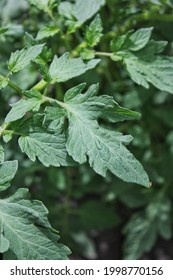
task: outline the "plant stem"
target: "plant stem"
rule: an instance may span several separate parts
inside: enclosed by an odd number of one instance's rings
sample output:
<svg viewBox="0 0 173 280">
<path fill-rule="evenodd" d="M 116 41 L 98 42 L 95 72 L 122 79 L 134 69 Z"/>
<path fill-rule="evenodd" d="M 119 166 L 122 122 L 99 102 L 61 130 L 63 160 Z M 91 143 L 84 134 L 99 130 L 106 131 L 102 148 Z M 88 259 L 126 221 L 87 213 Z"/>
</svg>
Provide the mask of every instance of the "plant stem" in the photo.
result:
<svg viewBox="0 0 173 280">
<path fill-rule="evenodd" d="M 15 131 L 13 130 L 9 130 L 5 129 L 3 132 L 11 133 L 15 135 L 22 136 L 27 136 L 23 134 Z"/>
<path fill-rule="evenodd" d="M 8 79 L 4 76 L 0 75 L 2 77 L 7 81 L 8 85 L 9 86 L 18 93 L 18 94 L 23 95 L 24 91 L 25 90 L 22 90 L 19 86 L 14 83 L 9 79 Z M 48 87 L 48 82 L 47 82 L 42 79 L 42 80 L 39 81 L 36 85 L 32 87 L 32 89 L 40 91 L 46 87 L 47 85 Z"/>
<path fill-rule="evenodd" d="M 46 102 L 52 103 L 56 103 L 62 107 L 65 107 L 65 104 L 62 102 L 50 97 L 44 96 L 42 96 L 43 101 Z"/>
<path fill-rule="evenodd" d="M 42 79 L 43 80 L 41 80 L 33 87 L 32 88 L 32 89 L 40 91 L 45 88 L 48 84 L 47 82 Z"/>
<path fill-rule="evenodd" d="M 0 127 L 0 138 L 2 136 L 4 132 L 7 128 L 9 125 L 9 123 L 3 123 Z"/>
<path fill-rule="evenodd" d="M 49 9 L 47 9 L 47 14 L 48 14 L 50 18 L 56 26 L 57 23 L 56 22 L 56 19 L 53 14 L 51 10 Z"/>
<path fill-rule="evenodd" d="M 110 57 L 114 54 L 113 53 L 103 52 L 95 52 L 95 55 L 99 56 L 103 56 Z"/>
<path fill-rule="evenodd" d="M 61 30 L 60 28 L 59 30 L 61 34 L 61 37 L 64 42 L 66 47 L 69 52 L 73 51 L 72 50 L 72 49 L 67 39 L 66 40 L 66 36 Z M 49 8 L 47 11 L 47 12 L 49 16 L 55 25 L 57 26 L 57 21 L 52 12 Z"/>
<path fill-rule="evenodd" d="M 64 33 L 63 34 L 61 30 L 61 38 L 64 42 L 66 47 L 69 52 L 72 52 L 72 49 L 67 39 L 65 38 L 67 37 Z"/>
<path fill-rule="evenodd" d="M 7 80 L 9 86 L 13 89 L 18 93 L 21 95 L 23 95 L 23 90 L 11 81 L 9 80 Z"/>
</svg>

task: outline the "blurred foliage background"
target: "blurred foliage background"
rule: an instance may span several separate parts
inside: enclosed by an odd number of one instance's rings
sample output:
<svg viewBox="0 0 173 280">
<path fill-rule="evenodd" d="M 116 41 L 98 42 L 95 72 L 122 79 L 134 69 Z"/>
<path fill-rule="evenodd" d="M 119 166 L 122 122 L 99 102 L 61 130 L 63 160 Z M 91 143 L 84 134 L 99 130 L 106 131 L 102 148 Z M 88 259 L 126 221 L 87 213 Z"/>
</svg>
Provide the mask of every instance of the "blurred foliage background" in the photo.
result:
<svg viewBox="0 0 173 280">
<path fill-rule="evenodd" d="M 140 112 L 142 116 L 141 120 L 124 122 L 116 126 L 116 130 L 133 135 L 134 139 L 129 147 L 137 159 L 141 162 L 148 173 L 153 187 L 149 189 L 136 185 L 125 183 L 109 173 L 105 179 L 95 173 L 87 164 L 78 167 L 58 168 L 46 168 L 38 162 L 33 163 L 22 154 L 14 140 L 5 145 L 7 159 L 19 159 L 19 170 L 14 181 L 15 187 L 29 187 L 33 198 L 43 201 L 49 211 L 49 219 L 54 227 L 59 230 L 62 242 L 72 250 L 71 259 L 171 259 L 173 255 L 173 238 L 172 234 L 173 206 L 173 96 L 166 92 L 162 92 L 151 86 L 148 91 L 131 81 L 126 72 L 120 64 L 104 57 L 97 68 L 80 77 L 52 87 L 51 96 L 61 99 L 65 91 L 73 86 L 85 81 L 88 85 L 99 82 L 100 86 L 100 94 L 105 94 L 113 95 L 115 99 L 120 105 Z M 159 40 L 165 40 L 169 42 L 165 53 L 169 55 L 173 53 L 172 43 L 173 37 L 172 27 L 173 23 L 173 1 L 145 1 L 107 0 L 105 5 L 100 11 L 104 31 L 104 35 L 96 50 L 109 53 L 111 39 L 132 29 L 154 26 L 153 37 Z M 5 66 L 11 52 L 23 47 L 25 43 L 26 32 L 34 37 L 43 26 L 52 22 L 50 15 L 41 11 L 34 6 L 29 6 L 28 0 L 0 0 L 0 25 L 8 28 L 7 32 L 0 35 L 0 70 L 2 74 L 6 73 Z M 68 32 L 63 18 L 57 13 L 57 5 L 54 7 L 54 16 L 57 25 L 65 35 L 65 39 L 59 33 L 52 37 L 42 39 L 54 53 L 60 55 L 66 51 L 75 49 L 82 42 L 85 29 L 92 19 L 88 21 L 73 33 Z M 25 90 L 30 87 L 40 79 L 36 66 L 29 66 L 14 77 L 15 83 Z M 1 124 L 10 108 L 9 104 L 17 100 L 17 96 L 12 89 L 8 88 L 0 92 L 0 118 Z M 49 50 L 45 55 L 49 55 Z"/>
</svg>

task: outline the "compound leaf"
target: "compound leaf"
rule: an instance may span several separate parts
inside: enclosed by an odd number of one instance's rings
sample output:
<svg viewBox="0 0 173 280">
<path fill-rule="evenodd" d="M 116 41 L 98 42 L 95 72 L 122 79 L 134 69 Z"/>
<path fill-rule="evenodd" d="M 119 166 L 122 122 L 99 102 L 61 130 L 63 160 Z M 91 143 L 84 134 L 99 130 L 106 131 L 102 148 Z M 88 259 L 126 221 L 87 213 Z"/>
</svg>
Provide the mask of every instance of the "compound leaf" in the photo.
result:
<svg viewBox="0 0 173 280">
<path fill-rule="evenodd" d="M 59 59 L 56 55 L 54 58 L 50 66 L 49 73 L 50 71 L 50 76 L 52 80 L 51 82 L 53 83 L 58 82 L 64 82 L 74 77 L 76 77 L 95 67 L 100 61 L 99 59 L 94 59 L 88 62 L 89 63 L 84 63 L 82 59 L 80 58 L 74 58 L 70 59 L 69 57 L 69 53 L 64 53 Z"/>
<path fill-rule="evenodd" d="M 172 78 L 173 64 L 173 59 L 172 57 L 160 56 L 154 56 L 152 57 L 148 56 L 148 51 L 143 50 L 143 54 L 138 53 L 140 54 L 135 55 L 129 53 L 127 58 L 124 58 L 124 62 L 126 66 L 126 68 L 130 76 L 133 80 L 134 82 L 147 88 L 149 88 L 149 83 L 153 84 L 155 87 L 161 90 L 166 91 L 170 93 L 173 93 L 173 82 Z"/>
<path fill-rule="evenodd" d="M 11 72 L 15 73 L 28 66 L 30 63 L 32 61 L 42 52 L 44 44 L 40 44 L 40 45 L 31 46 L 31 47 L 20 50 L 20 51 L 18 50 L 15 52 L 11 54 L 8 64 L 8 68 L 9 68 Z"/>
<path fill-rule="evenodd" d="M 133 139 L 129 136 L 122 136 L 122 134 L 103 128 L 98 124 L 97 117 L 104 117 L 104 109 L 108 110 L 114 108 L 114 101 L 108 96 L 104 96 L 96 97 L 98 89 L 98 85 L 92 85 L 85 94 L 76 94 L 76 88 L 74 88 L 75 94 L 71 96 L 70 100 L 68 92 L 68 101 L 63 106 L 66 110 L 69 123 L 67 134 L 67 151 L 73 159 L 81 164 L 87 161 L 87 156 L 90 165 L 97 173 L 105 177 L 108 170 L 109 170 L 114 174 L 125 181 L 137 183 L 149 187 L 149 180 L 147 175 L 140 163 L 135 158 L 126 148 L 124 145 Z M 82 90 L 78 87 L 79 92 Z M 65 96 L 65 97 L 67 101 L 67 96 Z"/>
<path fill-rule="evenodd" d="M 130 110 L 126 108 L 120 107 L 117 102 L 116 103 L 112 96 L 104 95 L 98 96 L 94 96 L 97 94 L 98 90 L 98 85 L 94 85 L 89 88 L 88 93 L 91 92 L 91 96 L 88 100 L 85 95 L 81 94 L 87 84 L 83 83 L 72 88 L 66 92 L 64 97 L 64 101 L 68 103 L 69 100 L 75 99 L 78 104 L 79 99 L 83 99 L 83 102 L 87 101 L 87 107 L 89 113 L 92 114 L 94 108 L 94 112 L 97 117 L 100 117 L 105 119 L 111 122 L 117 122 L 127 120 L 140 118 L 140 113 L 133 111 Z M 86 105 L 84 102 L 83 106 L 85 106 Z"/>
<path fill-rule="evenodd" d="M 113 52 L 116 52 L 121 50 L 125 50 L 127 49 L 133 51 L 138 51 L 146 46 L 150 39 L 152 33 L 153 27 L 149 27 L 151 28 L 142 28 L 134 32 L 134 30 L 131 30 L 129 31 L 125 34 L 113 39 L 111 42 L 111 48 Z"/>
<path fill-rule="evenodd" d="M 149 83 L 153 84 L 157 88 L 161 90 L 173 93 L 173 81 L 172 77 L 173 65 L 173 57 L 163 56 L 165 55 L 159 55 L 164 49 L 167 43 L 168 42 L 150 40 L 152 28 L 142 28 L 132 34 L 132 30 L 125 35 L 124 35 L 111 42 L 111 48 L 115 53 L 112 57 L 113 60 L 121 60 L 125 66 L 130 76 L 134 82 L 147 88 L 149 88 Z"/>
<path fill-rule="evenodd" d="M 67 247 L 61 244 L 57 243 L 59 236 L 52 233 L 51 231 L 51 227 L 47 219 L 48 211 L 41 202 L 37 201 L 32 201 L 28 200 L 28 189 L 19 189 L 15 194 L 5 199 L 1 199 L 0 208 L 0 234 L 0 251 L 3 252 L 9 249 L 16 255 L 17 259 L 22 260 L 28 259 L 31 260 L 54 260 L 67 259 L 70 251 Z"/>
</svg>

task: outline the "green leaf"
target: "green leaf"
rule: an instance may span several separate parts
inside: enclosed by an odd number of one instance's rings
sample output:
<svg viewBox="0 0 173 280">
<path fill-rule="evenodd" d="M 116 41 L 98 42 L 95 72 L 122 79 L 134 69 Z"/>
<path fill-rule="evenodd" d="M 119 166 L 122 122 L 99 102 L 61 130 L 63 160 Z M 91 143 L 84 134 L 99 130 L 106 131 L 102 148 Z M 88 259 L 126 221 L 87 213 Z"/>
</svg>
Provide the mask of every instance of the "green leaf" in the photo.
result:
<svg viewBox="0 0 173 280">
<path fill-rule="evenodd" d="M 3 34 L 8 31 L 8 28 L 6 27 L 1 27 L 0 30 L 0 35 Z"/>
<path fill-rule="evenodd" d="M 130 32 L 123 36 L 124 40 L 123 42 L 122 36 L 120 40 L 116 46 L 116 41 L 111 43 L 111 47 L 113 51 L 117 50 L 119 45 L 120 50 L 115 53 L 112 57 L 113 60 L 118 60 L 122 61 L 126 68 L 132 80 L 138 84 L 144 86 L 145 88 L 149 88 L 149 83 L 153 84 L 157 88 L 161 90 L 173 93 L 173 81 L 172 77 L 173 65 L 173 57 L 164 56 L 158 54 L 163 51 L 167 43 L 168 42 L 160 41 L 149 40 L 152 32 L 152 28 L 142 28 L 132 34 Z"/>
<path fill-rule="evenodd" d="M 159 192 L 155 199 L 149 203 L 145 210 L 134 214 L 124 229 L 124 233 L 126 234 L 126 239 L 124 245 L 124 259 L 139 259 L 144 252 L 149 252 L 153 246 L 156 240 L 159 233 L 163 238 L 168 239 L 172 236 L 172 229 L 171 202 L 168 197 L 162 196 L 162 198 Z"/>
<path fill-rule="evenodd" d="M 14 161 L 9 161 L 3 162 L 0 166 L 0 191 L 6 190 L 10 185 L 11 180 L 13 179 L 17 171 L 18 166 L 18 162 L 16 160 Z M 2 158 L 1 159 L 2 161 Z"/>
<path fill-rule="evenodd" d="M 95 51 L 90 49 L 82 48 L 81 52 L 80 50 L 80 55 L 82 59 L 86 60 L 90 60 L 94 58 L 95 56 Z"/>
<path fill-rule="evenodd" d="M 1 199 L 0 208 L 1 241 L 0 246 L 0 251 L 6 251 L 10 246 L 10 249 L 16 256 L 18 260 L 56 260 L 67 259 L 70 251 L 67 247 L 61 244 L 57 243 L 59 236 L 52 233 L 51 231 L 51 227 L 47 219 L 48 211 L 41 202 L 35 200 L 33 201 L 28 200 L 28 189 L 19 189 L 14 195 L 6 199 Z"/>
<path fill-rule="evenodd" d="M 99 116 L 109 121 L 110 122 L 118 122 L 126 120 L 130 120 L 137 119 L 141 117 L 141 114 L 137 112 L 122 107 L 116 102 L 115 101 L 112 96 L 102 95 L 100 96 L 92 97 L 92 99 L 90 99 L 90 104 L 92 107 L 95 106 L 95 110 L 98 111 Z"/>
<path fill-rule="evenodd" d="M 87 2 L 82 0 L 76 0 L 74 6 L 73 13 L 76 19 L 79 21 L 83 23 L 87 20 L 91 18 L 92 16 L 98 12 L 103 5 L 105 5 L 105 0 L 98 0 L 92 1 L 94 0 L 88 0 Z"/>
<path fill-rule="evenodd" d="M 76 95 L 81 94 L 85 87 L 86 87 L 86 83 L 81 83 L 83 84 L 80 84 L 70 89 L 66 92 L 64 97 L 64 101 L 67 102 L 75 97 Z"/>
<path fill-rule="evenodd" d="M 49 0 L 48 4 L 49 8 L 53 9 L 54 8 L 58 6 L 56 5 L 58 5 L 60 1 L 58 0 L 59 1 L 55 0 Z"/>
<path fill-rule="evenodd" d="M 94 85 L 89 89 L 93 90 L 93 97 L 88 100 L 87 101 L 87 105 L 91 107 L 89 107 L 89 112 L 90 110 L 92 111 L 94 106 L 95 114 L 97 111 L 97 115 L 111 122 L 117 122 L 127 120 L 137 119 L 141 117 L 141 114 L 137 112 L 129 110 L 129 109 L 121 107 L 115 101 L 112 96 L 104 95 L 98 96 L 94 96 L 94 94 L 96 94 L 98 90 L 98 85 Z M 67 102 L 74 98 L 78 95 L 80 95 L 86 86 L 86 83 L 82 83 L 70 89 L 66 92 L 64 97 L 64 101 Z"/>
<path fill-rule="evenodd" d="M 156 240 L 157 236 L 156 223 L 155 225 L 154 221 L 150 222 L 142 213 L 137 213 L 132 216 L 132 217 L 127 225 L 126 225 L 124 233 L 126 233 L 126 239 L 124 245 L 124 259 L 129 260 L 135 260 L 140 258 L 144 252 L 149 252 L 153 246 Z"/>
<path fill-rule="evenodd" d="M 10 246 L 9 240 L 4 237 L 3 232 L 3 224 L 1 218 L 0 220 L 0 253 L 5 253 L 7 250 L 8 252 L 8 250 Z"/>
<path fill-rule="evenodd" d="M 27 90 L 22 93 L 27 97 L 32 98 L 34 98 L 40 101 L 42 98 L 42 94 L 36 89 L 30 89 L 32 90 Z"/>
<path fill-rule="evenodd" d="M 65 143 L 65 136 L 60 127 L 56 132 L 52 132 L 45 128 L 42 124 L 37 121 L 36 116 L 25 121 L 21 127 L 17 126 L 17 132 L 23 135 L 19 139 L 19 145 L 22 151 L 22 152 L 26 153 L 29 158 L 33 161 L 35 161 L 37 157 L 43 165 L 48 166 L 52 165 L 53 166 L 61 166 L 59 165 L 65 166 L 70 164 L 70 160 L 67 154 Z M 40 120 L 43 122 L 43 119 Z"/>
<path fill-rule="evenodd" d="M 133 80 L 135 82 L 140 85 L 144 86 L 145 88 L 149 88 L 149 83 L 153 84 L 154 86 L 160 90 L 166 91 L 170 93 L 173 93 L 173 81 L 172 77 L 173 65 L 173 57 L 161 56 L 155 56 L 154 53 L 152 57 L 150 52 L 149 54 L 150 49 L 147 48 L 147 51 L 144 49 L 142 53 L 139 53 L 135 55 L 131 53 L 128 53 L 126 58 L 122 59 L 130 76 Z"/>
<path fill-rule="evenodd" d="M 7 79 L 4 77 L 0 75 L 0 90 L 4 88 L 8 85 Z"/>
<path fill-rule="evenodd" d="M 58 3 L 57 2 L 59 1 L 55 0 L 28 0 L 28 2 L 32 5 L 33 5 L 37 8 L 44 11 L 45 12 L 47 12 L 50 16 L 51 11 L 52 12 L 51 10 L 56 7 Z"/>
<path fill-rule="evenodd" d="M 42 52 L 44 44 L 40 44 L 40 45 L 31 46 L 31 47 L 24 49 L 20 50 L 20 51 L 18 50 L 15 52 L 11 54 L 8 64 L 8 68 L 9 68 L 11 72 L 15 73 L 28 66 L 31 62 L 32 61 Z"/>
<path fill-rule="evenodd" d="M 64 82 L 74 77 L 76 77 L 84 73 L 89 70 L 94 68 L 100 61 L 100 59 L 94 59 L 88 62 L 89 63 L 84 63 L 82 59 L 80 58 L 69 58 L 69 53 L 64 53 L 59 59 L 56 55 L 54 58 L 50 66 L 49 73 L 50 71 L 50 76 L 52 80 L 51 83 L 60 82 Z"/>
<path fill-rule="evenodd" d="M 37 157 L 43 165 L 47 166 L 47 167 L 51 165 L 54 166 L 59 166 L 61 165 L 66 166 L 67 164 L 67 155 L 65 147 L 65 136 L 62 134 L 58 133 L 53 135 L 54 134 L 44 133 L 30 133 L 29 135 L 25 136 L 21 136 L 19 140 L 19 145 L 22 151 L 22 152 L 26 153 L 29 158 L 33 161 L 35 161 Z"/>
<path fill-rule="evenodd" d="M 125 34 L 113 39 L 111 42 L 111 47 L 112 51 L 116 53 L 118 51 L 127 49 L 133 51 L 137 51 L 145 47 L 149 41 L 152 33 L 153 27 L 149 27 L 151 28 L 142 28 L 134 32 L 134 30 L 131 30 L 129 31 Z"/>
<path fill-rule="evenodd" d="M 110 100 L 109 96 L 104 96 L 96 97 L 98 89 L 98 85 L 92 85 L 85 94 L 77 94 L 76 87 L 74 97 L 71 93 L 71 100 L 68 95 L 68 101 L 62 105 L 66 110 L 69 124 L 67 135 L 67 151 L 73 159 L 81 164 L 87 161 L 88 157 L 90 166 L 99 174 L 105 177 L 108 170 L 109 170 L 114 174 L 125 181 L 137 183 L 149 187 L 150 183 L 146 173 L 139 162 L 135 158 L 126 148 L 123 144 L 127 144 L 132 138 L 129 136 L 122 136 L 122 134 L 103 128 L 98 124 L 97 119 L 104 116 L 104 109 L 108 110 L 109 106 L 111 110 L 115 105 L 110 106 Z M 67 101 L 67 96 L 65 96 L 65 97 Z"/>
<path fill-rule="evenodd" d="M 105 5 L 105 0 L 94 0 L 96 1 L 90 0 L 85 1 L 81 0 L 75 0 L 75 3 L 73 4 L 67 2 L 67 1 L 60 3 L 59 8 L 59 13 L 69 19 L 72 19 L 73 17 L 82 24 L 83 23 L 89 19 L 98 12 L 103 5 Z"/>
<path fill-rule="evenodd" d="M 5 122 L 12 122 L 22 118 L 27 112 L 34 111 L 38 111 L 42 102 L 43 101 L 36 98 L 31 98 L 26 100 L 22 99 L 17 102 L 13 104 L 11 104 L 12 109 L 10 111 L 7 115 L 5 119 Z"/>
<path fill-rule="evenodd" d="M 58 7 L 59 14 L 65 17 L 70 20 L 73 20 L 73 4 L 66 1 L 65 2 L 61 2 Z"/>
<path fill-rule="evenodd" d="M 0 253 L 5 253 L 9 248 L 10 244 L 8 240 L 8 239 L 5 238 L 3 234 L 3 233 L 0 232 Z"/>
<path fill-rule="evenodd" d="M 36 40 L 43 40 L 41 39 L 52 37 L 57 34 L 60 30 L 57 26 L 45 26 L 41 29 L 40 29 L 36 37 Z"/>
<path fill-rule="evenodd" d="M 102 110 L 102 115 L 103 117 L 111 122 L 119 122 L 127 120 L 131 120 L 138 119 L 141 117 L 141 114 L 139 113 L 120 106 L 114 101 L 111 106 L 113 107 L 111 108 L 104 108 L 103 112 Z M 113 101 L 113 98 L 110 98 L 110 101 Z"/>
<path fill-rule="evenodd" d="M 57 108 L 55 107 L 49 106 L 45 108 L 45 111 L 44 124 L 46 124 L 50 130 L 52 130 L 56 131 L 62 128 L 64 124 L 64 121 L 65 113 L 64 109 Z"/>
<path fill-rule="evenodd" d="M 122 35 L 117 38 L 115 38 L 110 42 L 110 46 L 111 50 L 115 53 L 116 56 L 116 52 L 120 50 L 121 50 L 121 48 L 123 45 L 127 37 L 126 33 L 125 35 Z"/>
<path fill-rule="evenodd" d="M 32 5 L 36 6 L 37 8 L 46 12 L 48 11 L 48 6 L 49 0 L 28 0 L 28 2 Z"/>
<path fill-rule="evenodd" d="M 13 138 L 13 131 L 5 131 L 3 134 L 3 140 L 6 144 L 7 143 Z"/>
<path fill-rule="evenodd" d="M 1 165 L 4 161 L 4 150 L 2 146 L 0 144 L 0 163 Z"/>
<path fill-rule="evenodd" d="M 103 34 L 102 33 L 103 29 L 101 19 L 99 15 L 98 14 L 95 18 L 87 28 L 86 31 L 85 36 L 85 40 L 89 47 L 93 47 L 97 45 L 99 43 L 100 39 L 101 38 Z"/>
<path fill-rule="evenodd" d="M 90 259 L 92 260 L 97 258 L 97 253 L 95 243 L 93 239 L 89 236 L 88 236 L 87 232 L 85 233 L 84 231 L 80 231 L 78 232 L 74 232 L 76 233 L 72 234 L 72 238 L 77 245 L 77 251 L 82 252 L 82 257 L 83 255 L 86 259 Z"/>
<path fill-rule="evenodd" d="M 152 33 L 153 27 L 149 27 L 151 28 L 142 28 L 133 33 L 130 37 L 131 45 L 129 47 L 130 50 L 133 51 L 137 51 L 145 47 L 146 45 L 149 41 Z"/>
</svg>

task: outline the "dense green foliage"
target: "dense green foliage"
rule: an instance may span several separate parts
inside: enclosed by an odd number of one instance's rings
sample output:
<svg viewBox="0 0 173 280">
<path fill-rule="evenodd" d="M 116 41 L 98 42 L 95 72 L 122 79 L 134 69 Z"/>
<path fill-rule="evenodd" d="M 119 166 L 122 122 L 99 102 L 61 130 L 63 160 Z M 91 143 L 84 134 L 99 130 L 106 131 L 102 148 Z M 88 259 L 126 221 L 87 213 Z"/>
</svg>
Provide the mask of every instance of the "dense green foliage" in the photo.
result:
<svg viewBox="0 0 173 280">
<path fill-rule="evenodd" d="M 173 6 L 172 1 L 147 1 L 89 0 L 60 1 L 56 0 L 2 0 L 0 4 L 0 117 L 1 124 L 0 131 L 1 142 L 0 147 L 0 251 L 5 259 L 68 259 L 71 250 L 74 256 L 85 258 L 97 258 L 97 252 L 92 236 L 111 230 L 120 232 L 126 237 L 121 246 L 121 257 L 127 259 L 138 259 L 151 250 L 160 235 L 165 240 L 172 238 L 172 174 L 173 152 L 172 111 L 173 77 L 172 36 L 171 29 Z M 62 244 L 58 242 L 59 234 L 50 224 L 47 218 L 49 208 L 49 219 L 52 225 L 60 231 Z"/>
</svg>

